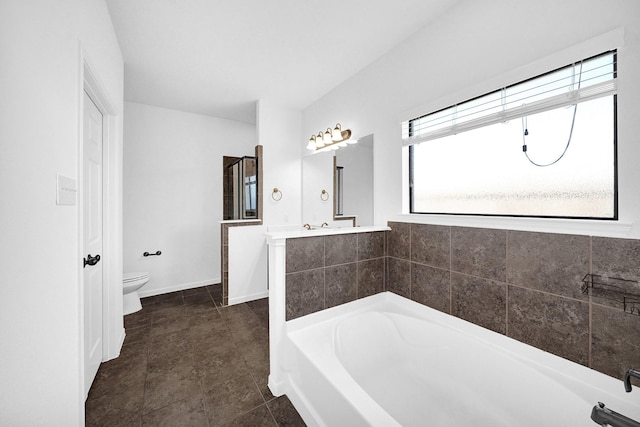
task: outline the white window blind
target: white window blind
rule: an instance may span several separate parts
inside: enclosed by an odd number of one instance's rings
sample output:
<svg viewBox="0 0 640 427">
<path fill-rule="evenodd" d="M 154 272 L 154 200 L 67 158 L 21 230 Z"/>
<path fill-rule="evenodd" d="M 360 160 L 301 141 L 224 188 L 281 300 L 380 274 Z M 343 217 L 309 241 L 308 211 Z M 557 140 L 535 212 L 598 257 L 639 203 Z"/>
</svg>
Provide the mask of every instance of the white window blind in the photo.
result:
<svg viewBox="0 0 640 427">
<path fill-rule="evenodd" d="M 528 80 L 449 107 L 439 111 L 406 121 L 402 123 L 402 131 L 403 145 L 409 145 L 475 129 L 497 123 L 504 122 L 568 105 L 572 105 L 617 93 L 616 70 L 616 53 L 612 51 L 579 62 Z"/>
</svg>

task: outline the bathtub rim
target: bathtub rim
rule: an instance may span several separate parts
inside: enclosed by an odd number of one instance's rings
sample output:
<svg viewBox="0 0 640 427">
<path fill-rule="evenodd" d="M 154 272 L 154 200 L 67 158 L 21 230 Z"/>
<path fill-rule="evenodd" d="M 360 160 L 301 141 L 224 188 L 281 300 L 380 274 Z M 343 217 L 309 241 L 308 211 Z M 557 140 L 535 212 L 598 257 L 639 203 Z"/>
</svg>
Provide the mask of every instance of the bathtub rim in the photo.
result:
<svg viewBox="0 0 640 427">
<path fill-rule="evenodd" d="M 476 340 L 505 352 L 516 359 L 524 360 L 545 375 L 549 376 L 562 385 L 570 389 L 578 385 L 579 391 L 573 391 L 591 405 L 591 399 L 583 397 L 591 389 L 597 389 L 599 398 L 592 402 L 595 406 L 598 401 L 602 401 L 614 410 L 636 419 L 640 417 L 640 403 L 636 397 L 624 392 L 622 381 L 574 362 L 457 317 L 442 312 L 391 292 L 384 292 L 288 321 L 285 325 L 287 340 L 303 335 L 311 329 L 328 328 L 333 329 L 344 319 L 362 313 L 376 311 L 396 313 L 445 324 L 449 328 L 461 332 L 472 340 Z M 286 393 L 306 421 L 322 419 L 312 408 L 288 373 L 287 376 Z"/>
</svg>

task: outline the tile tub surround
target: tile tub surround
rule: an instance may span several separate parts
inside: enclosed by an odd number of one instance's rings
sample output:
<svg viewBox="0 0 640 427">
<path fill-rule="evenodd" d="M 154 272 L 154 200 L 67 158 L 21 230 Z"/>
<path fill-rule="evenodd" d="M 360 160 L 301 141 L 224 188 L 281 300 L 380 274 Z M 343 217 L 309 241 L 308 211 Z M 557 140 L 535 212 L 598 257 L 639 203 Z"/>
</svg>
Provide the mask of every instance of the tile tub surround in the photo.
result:
<svg viewBox="0 0 640 427">
<path fill-rule="evenodd" d="M 286 239 L 286 320 L 289 320 L 380 292 L 385 291 L 385 239 L 385 231 L 314 236 Z"/>
<path fill-rule="evenodd" d="M 85 413 L 87 426 L 239 426 L 304 426 L 304 422 L 286 397 L 273 398 L 266 385 L 269 366 L 268 338 L 268 299 L 263 299 L 226 307 L 221 307 L 221 285 L 213 285 L 141 299 L 144 310 L 125 316 L 126 338 L 120 357 L 102 364 L 87 399 Z"/>
<path fill-rule="evenodd" d="M 287 332 L 287 321 L 384 291 L 386 280 L 386 235 L 388 226 L 343 227 L 306 230 L 301 226 L 285 230 L 275 229 L 266 233 L 268 252 L 270 355 L 270 367 L 268 385 L 273 395 L 280 396 L 288 392 L 288 373 L 284 368 L 283 362 L 286 352 L 284 345 Z"/>
<path fill-rule="evenodd" d="M 627 369 L 640 367 L 640 317 L 622 312 L 622 303 L 582 294 L 582 278 L 588 273 L 634 280 L 640 280 L 640 240 L 462 227 L 418 224 L 403 222 L 388 222 L 390 229 L 387 233 L 387 289 L 444 312 L 461 318 L 619 379 Z M 629 283 L 626 290 L 640 295 L 638 284 Z"/>
</svg>

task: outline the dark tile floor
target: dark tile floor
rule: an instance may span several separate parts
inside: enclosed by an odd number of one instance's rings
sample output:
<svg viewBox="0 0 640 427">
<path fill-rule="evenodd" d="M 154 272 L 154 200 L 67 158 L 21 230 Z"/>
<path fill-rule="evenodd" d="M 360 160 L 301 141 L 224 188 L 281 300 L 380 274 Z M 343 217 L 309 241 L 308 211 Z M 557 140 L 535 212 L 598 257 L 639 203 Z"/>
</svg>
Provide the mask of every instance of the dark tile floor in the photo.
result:
<svg viewBox="0 0 640 427">
<path fill-rule="evenodd" d="M 212 285 L 205 287 L 166 294 L 142 299 L 143 310 L 125 317 L 126 339 L 119 357 L 101 365 L 86 402 L 86 426 L 93 426 L 304 426 L 304 422 L 286 396 L 274 398 L 266 385 L 269 368 L 268 337 L 268 298 L 228 307 L 221 307 L 221 285 Z"/>
</svg>

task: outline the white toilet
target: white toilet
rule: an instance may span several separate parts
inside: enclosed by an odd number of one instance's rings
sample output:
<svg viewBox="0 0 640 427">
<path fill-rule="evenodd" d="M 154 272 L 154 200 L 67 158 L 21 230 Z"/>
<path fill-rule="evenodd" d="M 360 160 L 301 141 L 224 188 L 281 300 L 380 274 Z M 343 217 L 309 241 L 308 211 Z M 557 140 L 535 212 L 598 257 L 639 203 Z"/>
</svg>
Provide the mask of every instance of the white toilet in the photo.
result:
<svg viewBox="0 0 640 427">
<path fill-rule="evenodd" d="M 125 273 L 123 276 L 123 314 L 126 315 L 136 312 L 142 309 L 140 298 L 138 291 L 143 286 L 149 281 L 149 273 L 145 272 L 134 272 L 132 273 Z"/>
</svg>

